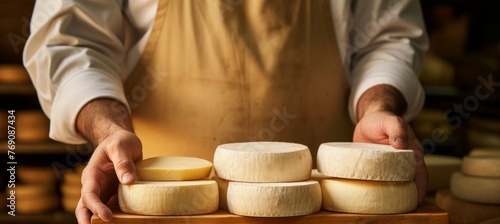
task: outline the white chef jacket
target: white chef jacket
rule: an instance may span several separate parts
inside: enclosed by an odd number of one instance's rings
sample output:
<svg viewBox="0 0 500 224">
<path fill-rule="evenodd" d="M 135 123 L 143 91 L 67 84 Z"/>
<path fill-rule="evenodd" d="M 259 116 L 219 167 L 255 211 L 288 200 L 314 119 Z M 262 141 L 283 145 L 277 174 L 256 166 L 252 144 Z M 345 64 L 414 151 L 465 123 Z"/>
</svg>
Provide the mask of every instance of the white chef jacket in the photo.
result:
<svg viewBox="0 0 500 224">
<path fill-rule="evenodd" d="M 112 98 L 128 106 L 123 87 L 124 82 L 137 63 L 146 45 L 154 21 L 158 0 L 45 0 L 36 2 L 31 22 L 31 34 L 24 50 L 24 63 L 36 88 L 42 108 L 51 121 L 49 134 L 52 139 L 71 144 L 80 144 L 86 142 L 76 131 L 76 118 L 83 105 L 96 98 Z M 425 31 L 419 2 L 415 0 L 371 0 L 367 1 L 345 0 L 330 0 L 332 18 L 345 74 L 351 89 L 348 108 L 352 120 L 356 122 L 356 106 L 359 99 L 366 90 L 380 84 L 388 84 L 399 90 L 403 95 L 408 106 L 403 118 L 408 121 L 421 110 L 424 100 L 424 93 L 418 79 L 418 74 L 422 55 L 429 45 Z M 213 1 L 225 10 L 231 10 L 239 1 Z"/>
</svg>

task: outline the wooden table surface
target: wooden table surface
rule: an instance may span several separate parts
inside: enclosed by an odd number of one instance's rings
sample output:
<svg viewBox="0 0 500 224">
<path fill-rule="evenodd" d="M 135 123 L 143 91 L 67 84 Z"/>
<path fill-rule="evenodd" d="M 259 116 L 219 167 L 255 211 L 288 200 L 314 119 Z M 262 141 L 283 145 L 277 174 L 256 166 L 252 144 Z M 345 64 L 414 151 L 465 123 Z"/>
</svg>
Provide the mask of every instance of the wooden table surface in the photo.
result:
<svg viewBox="0 0 500 224">
<path fill-rule="evenodd" d="M 424 223 L 441 224 L 449 224 L 449 218 L 447 213 L 432 203 L 428 202 L 418 207 L 416 211 L 410 213 L 387 215 L 374 215 L 352 214 L 323 211 L 310 215 L 294 217 L 271 218 L 247 217 L 235 215 L 223 210 L 220 210 L 214 213 L 204 215 L 188 216 L 148 216 L 128 214 L 120 211 L 117 205 L 110 206 L 114 214 L 112 223 L 135 224 L 158 224 L 162 223 L 175 224 L 187 223 L 192 224 L 313 224 L 342 223 L 346 224 L 350 223 L 391 224 L 420 224 Z M 97 217 L 93 215 L 92 220 L 92 224 L 106 224 Z"/>
</svg>

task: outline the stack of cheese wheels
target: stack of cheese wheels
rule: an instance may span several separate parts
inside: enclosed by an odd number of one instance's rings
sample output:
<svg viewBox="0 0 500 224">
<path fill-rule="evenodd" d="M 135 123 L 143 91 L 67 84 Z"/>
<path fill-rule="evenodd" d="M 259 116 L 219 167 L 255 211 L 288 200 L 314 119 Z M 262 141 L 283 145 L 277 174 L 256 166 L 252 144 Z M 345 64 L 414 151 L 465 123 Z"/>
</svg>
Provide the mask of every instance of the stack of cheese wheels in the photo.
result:
<svg viewBox="0 0 500 224">
<path fill-rule="evenodd" d="M 57 177 L 53 169 L 48 166 L 18 166 L 17 175 L 19 181 L 15 188 L 16 202 L 16 211 L 25 214 L 38 214 L 53 211 L 59 207 L 59 198 L 56 187 Z"/>
<path fill-rule="evenodd" d="M 461 172 L 456 172 L 452 175 L 450 186 L 451 190 L 440 190 L 436 195 L 435 201 L 437 205 L 450 214 L 450 219 L 451 223 L 476 223 L 500 216 L 500 150 L 492 149 L 479 149 L 471 151 L 468 156 L 464 156 L 461 168 Z"/>
<path fill-rule="evenodd" d="M 4 65 L 0 65 L 0 83 L 14 84 L 23 83 L 29 83 L 30 79 L 28 73 L 25 68 L 21 65 L 11 64 L 2 64 Z"/>
<path fill-rule="evenodd" d="M 212 163 L 202 159 L 190 157 L 172 156 L 165 157 L 155 157 L 140 161 L 136 163 L 137 179 L 135 183 L 127 185 L 120 184 L 118 191 L 118 201 L 120 209 L 124 212 L 128 213 L 144 215 L 196 215 L 210 213 L 217 211 L 219 202 L 218 187 L 216 181 L 208 179 L 212 169 Z"/>
<path fill-rule="evenodd" d="M 281 217 L 307 215 L 318 212 L 321 208 L 321 189 L 318 181 L 310 180 L 312 164 L 312 157 L 307 146 L 295 143 L 275 142 L 246 142 L 244 143 L 236 143 L 224 144 L 217 147 L 214 157 L 215 180 L 219 183 L 220 197 L 220 207 L 238 215 L 260 217 Z"/>
<path fill-rule="evenodd" d="M 317 158 L 317 168 L 320 173 L 330 178 L 321 179 L 321 184 L 323 196 L 323 209 L 338 212 L 370 214 L 390 214 L 410 212 L 416 209 L 418 201 L 416 185 L 413 181 L 416 170 L 416 164 L 414 152 L 410 150 L 395 149 L 388 145 L 384 145 L 364 143 L 324 143 L 319 148 Z"/>
<path fill-rule="evenodd" d="M 29 110 L 25 111 L 20 111 L 16 112 L 16 136 L 17 140 L 21 141 L 30 142 L 36 142 L 41 141 L 48 140 L 49 132 L 49 121 L 43 112 L 36 110 Z"/>
<path fill-rule="evenodd" d="M 441 189 L 448 189 L 451 178 L 454 172 L 460 171 L 462 162 L 460 158 L 455 157 L 451 156 L 437 155 L 426 155 L 424 158 L 427 167 L 429 178 L 427 184 L 427 192 L 436 192 Z"/>
<path fill-rule="evenodd" d="M 62 206 L 64 210 L 70 212 L 74 212 L 75 210 L 81 195 L 81 190 L 82 186 L 81 181 L 81 177 L 83 170 L 85 166 L 81 165 L 76 167 L 73 171 L 69 171 L 64 173 L 63 177 L 64 181 L 60 187 L 62 198 Z"/>
</svg>

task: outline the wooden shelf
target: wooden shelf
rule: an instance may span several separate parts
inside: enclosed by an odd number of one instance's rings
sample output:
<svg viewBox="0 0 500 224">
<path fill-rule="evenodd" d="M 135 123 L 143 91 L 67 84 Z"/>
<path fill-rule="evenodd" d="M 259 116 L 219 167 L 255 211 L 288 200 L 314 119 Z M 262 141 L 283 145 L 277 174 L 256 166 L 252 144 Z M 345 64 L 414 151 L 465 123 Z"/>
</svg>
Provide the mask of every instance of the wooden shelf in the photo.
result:
<svg viewBox="0 0 500 224">
<path fill-rule="evenodd" d="M 350 223 L 395 224 L 418 224 L 422 223 L 445 224 L 449 223 L 447 213 L 432 203 L 429 202 L 417 208 L 417 210 L 411 213 L 384 215 L 376 215 L 354 214 L 342 213 L 325 211 L 321 211 L 315 214 L 303 216 L 274 218 L 264 217 L 247 217 L 231 214 L 226 211 L 220 210 L 214 213 L 204 215 L 190 216 L 148 216 L 128 214 L 121 212 L 116 205 L 110 206 L 113 212 L 113 223 L 134 224 L 158 224 L 162 223 L 177 224 L 185 223 L 198 224 L 277 224 L 312 224 L 335 223 L 342 223 L 346 224 Z M 102 220 L 95 216 L 92 216 L 92 224 L 106 224 Z"/>
<path fill-rule="evenodd" d="M 0 83 L 0 95 L 36 95 L 36 91 L 32 84 L 31 83 L 21 84 L 12 84 Z"/>
<path fill-rule="evenodd" d="M 16 154 L 65 154 L 73 152 L 87 152 L 89 149 L 87 145 L 72 145 L 60 143 L 55 141 L 33 142 L 20 142 L 16 141 L 16 146 L 15 150 Z M 6 153 L 8 149 L 8 142 L 3 140 L 0 144 L 0 153 Z"/>
<path fill-rule="evenodd" d="M 49 223 L 57 223 L 74 224 L 78 223 L 74 214 L 74 213 L 67 212 L 63 211 L 55 211 L 55 212 L 40 214 L 23 214 L 16 212 L 16 216 L 12 216 L 7 214 L 7 212 L 3 212 L 0 216 L 0 223 L 18 224 L 31 223 L 38 223 L 42 224 Z"/>
</svg>

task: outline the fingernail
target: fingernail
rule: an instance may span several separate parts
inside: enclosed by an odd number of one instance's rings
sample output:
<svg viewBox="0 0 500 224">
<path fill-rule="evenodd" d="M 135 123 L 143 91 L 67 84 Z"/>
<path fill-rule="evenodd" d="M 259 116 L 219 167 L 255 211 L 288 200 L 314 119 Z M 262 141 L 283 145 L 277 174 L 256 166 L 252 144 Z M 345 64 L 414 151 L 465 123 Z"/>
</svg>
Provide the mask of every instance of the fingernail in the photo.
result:
<svg viewBox="0 0 500 224">
<path fill-rule="evenodd" d="M 397 138 L 395 142 L 399 145 L 401 145 L 406 148 L 407 146 L 406 141 L 402 138 Z"/>
<path fill-rule="evenodd" d="M 125 173 L 122 177 L 122 183 L 127 183 L 131 182 L 134 178 L 134 176 L 130 173 Z"/>
</svg>

